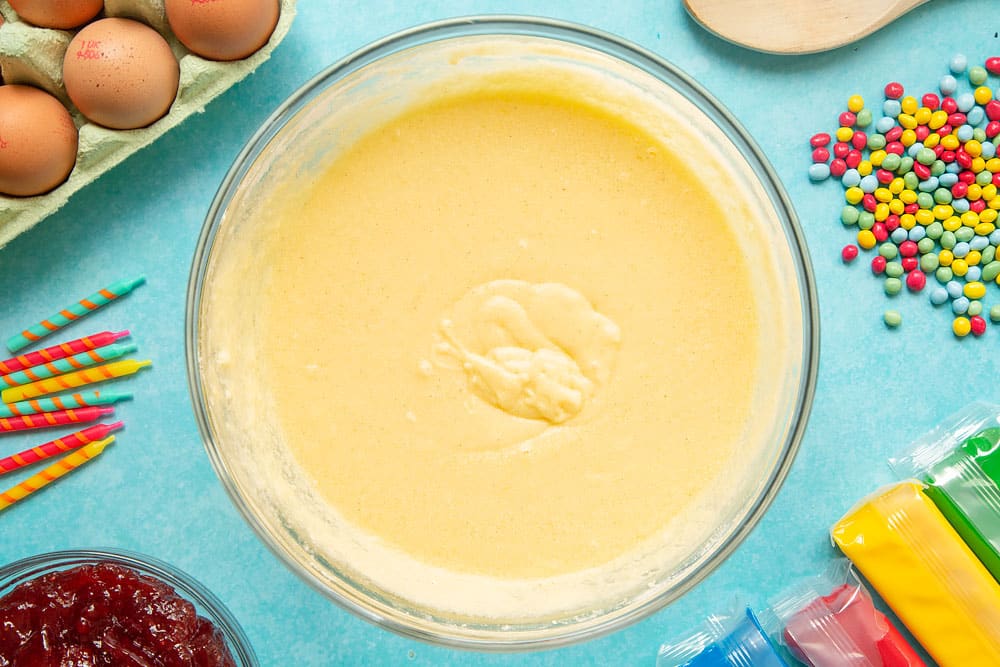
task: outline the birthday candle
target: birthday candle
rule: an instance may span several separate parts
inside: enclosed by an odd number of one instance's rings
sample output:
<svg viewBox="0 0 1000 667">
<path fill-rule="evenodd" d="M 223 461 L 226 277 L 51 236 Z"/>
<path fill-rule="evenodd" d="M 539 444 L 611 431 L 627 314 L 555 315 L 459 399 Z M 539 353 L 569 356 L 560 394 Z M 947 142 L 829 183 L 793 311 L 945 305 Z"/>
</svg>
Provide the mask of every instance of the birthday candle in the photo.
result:
<svg viewBox="0 0 1000 667">
<path fill-rule="evenodd" d="M 118 421 L 112 424 L 98 424 L 7 457 L 0 459 L 0 475 L 13 471 L 59 454 L 107 437 L 109 433 L 123 427 L 123 422 Z"/>
<path fill-rule="evenodd" d="M 109 345 L 120 339 L 130 335 L 129 330 L 118 332 L 105 331 L 62 343 L 37 351 L 26 353 L 0 362 L 0 374 L 7 374 L 40 365 L 90 350 Z"/>
<path fill-rule="evenodd" d="M 25 400 L 82 386 L 132 374 L 151 364 L 151 360 L 139 361 L 128 359 L 49 378 L 41 380 L 28 384 L 4 389 L 0 394 L 0 401 L 7 403 Z"/>
<path fill-rule="evenodd" d="M 0 434 L 19 431 L 95 421 L 114 412 L 112 407 L 86 407 L 81 409 L 65 410 L 8 418 L 0 418 Z"/>
<path fill-rule="evenodd" d="M 15 386 L 32 382 L 72 371 L 103 362 L 107 362 L 133 352 L 137 351 L 137 345 L 133 343 L 113 344 L 43 364 L 5 375 L 0 375 L 0 383 L 9 386 Z"/>
<path fill-rule="evenodd" d="M 0 492 L 0 510 L 3 510 L 34 492 L 84 464 L 97 456 L 110 444 L 115 440 L 115 436 L 112 435 L 102 440 L 90 443 L 62 458 L 31 477 L 4 492 Z"/>
<path fill-rule="evenodd" d="M 0 418 L 7 417 L 21 416 L 45 412 L 111 404 L 132 398 L 132 394 L 127 392 L 113 392 L 92 391 L 49 397 L 27 400 L 9 404 L 0 403 Z"/>
<path fill-rule="evenodd" d="M 7 342 L 7 347 L 12 353 L 29 345 L 54 332 L 85 315 L 128 293 L 145 282 L 145 276 L 133 279 L 118 281 L 77 302 L 70 305 L 36 324 L 9 338 Z"/>
</svg>

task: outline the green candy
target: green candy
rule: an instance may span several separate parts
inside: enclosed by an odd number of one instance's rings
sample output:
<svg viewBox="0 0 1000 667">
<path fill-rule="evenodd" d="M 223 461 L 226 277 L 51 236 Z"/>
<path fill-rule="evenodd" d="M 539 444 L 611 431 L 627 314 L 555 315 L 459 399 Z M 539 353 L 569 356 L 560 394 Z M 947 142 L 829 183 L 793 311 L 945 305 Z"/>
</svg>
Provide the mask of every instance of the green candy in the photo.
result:
<svg viewBox="0 0 1000 667">
<path fill-rule="evenodd" d="M 957 242 L 956 233 L 949 231 L 944 231 L 941 235 L 939 241 L 942 248 L 950 250 L 954 248 Z"/>
<path fill-rule="evenodd" d="M 991 307 L 989 314 L 991 321 L 996 323 L 1000 321 L 1000 303 Z"/>
<path fill-rule="evenodd" d="M 863 128 L 871 124 L 873 118 L 871 110 L 867 108 L 863 108 L 856 114 L 856 126 Z M 870 137 L 868 144 L 871 147 Z"/>
<path fill-rule="evenodd" d="M 933 208 L 935 202 L 933 196 L 928 192 L 920 192 L 917 197 L 917 202 L 920 207 L 924 209 L 929 209 Z"/>
<path fill-rule="evenodd" d="M 926 227 L 926 237 L 936 241 L 940 238 L 944 230 L 942 223 L 938 221 L 935 221 Z"/>
<path fill-rule="evenodd" d="M 883 316 L 883 319 L 886 325 L 891 328 L 899 327 L 902 322 L 902 316 L 897 310 L 886 310 Z"/>
<path fill-rule="evenodd" d="M 993 174 L 985 169 L 976 175 L 976 183 L 982 187 L 991 184 Z"/>
<path fill-rule="evenodd" d="M 859 214 L 858 226 L 862 229 L 870 230 L 873 226 L 875 221 L 874 214 L 868 211 L 861 211 Z"/>
<path fill-rule="evenodd" d="M 904 268 L 900 262 L 890 261 L 886 263 L 885 274 L 891 279 L 897 279 L 904 274 Z"/>
<path fill-rule="evenodd" d="M 890 171 L 895 171 L 899 168 L 901 161 L 900 156 L 893 153 L 890 153 L 883 159 L 882 168 Z M 883 135 L 875 135 L 879 137 Z"/>
<path fill-rule="evenodd" d="M 981 314 L 983 309 L 982 302 L 978 300 L 972 300 L 969 304 L 966 314 L 971 317 L 972 316 L 977 316 Z"/>
<path fill-rule="evenodd" d="M 989 245 L 981 251 L 981 264 L 984 266 L 992 262 L 996 259 L 996 246 Z"/>
<path fill-rule="evenodd" d="M 897 295 L 902 289 L 902 281 L 896 277 L 887 277 L 884 282 L 884 290 L 886 294 L 890 296 Z"/>
<path fill-rule="evenodd" d="M 947 283 L 952 280 L 954 276 L 952 271 L 950 267 L 940 266 L 935 272 L 935 276 L 938 282 L 943 285 Z"/>
<path fill-rule="evenodd" d="M 968 73 L 968 77 L 971 84 L 975 86 L 981 86 L 986 82 L 988 77 L 987 70 L 983 67 L 978 65 L 969 68 Z"/>
<path fill-rule="evenodd" d="M 935 242 L 932 238 L 924 237 L 917 242 L 918 251 L 923 255 L 931 254 L 935 247 Z"/>
<path fill-rule="evenodd" d="M 1000 275 L 1000 261 L 991 261 L 982 267 L 981 280 L 985 283 L 995 281 L 998 275 Z"/>
<path fill-rule="evenodd" d="M 867 147 L 871 150 L 882 150 L 886 145 L 886 140 L 883 134 L 875 134 L 869 135 L 867 142 Z M 889 169 L 885 165 L 885 161 L 883 158 L 882 168 Z"/>
<path fill-rule="evenodd" d="M 904 175 L 911 172 L 914 162 L 912 158 L 908 156 L 901 156 L 900 159 L 900 164 L 896 171 L 900 175 Z M 919 182 L 918 178 L 915 182 Z"/>
<path fill-rule="evenodd" d="M 930 166 L 931 176 L 941 176 L 946 170 L 946 165 L 943 161 L 939 160 L 935 160 Z"/>
<path fill-rule="evenodd" d="M 933 253 L 926 253 L 921 256 L 919 262 L 919 266 L 924 273 L 930 273 L 937 270 L 939 266 L 939 260 L 937 255 Z"/>
<path fill-rule="evenodd" d="M 916 154 L 916 161 L 926 166 L 930 166 L 936 161 L 937 157 L 934 151 L 928 148 L 920 148 Z"/>
<path fill-rule="evenodd" d="M 939 187 L 934 191 L 933 196 L 935 202 L 939 204 L 949 204 L 953 201 L 953 196 L 951 192 L 948 188 Z"/>
<path fill-rule="evenodd" d="M 919 177 L 915 173 L 908 170 L 903 176 L 904 184 L 906 188 L 912 190 L 916 190 L 919 185 L 920 181 Z M 912 159 L 910 165 L 912 168 Z M 902 169 L 902 163 L 900 168 Z"/>
<path fill-rule="evenodd" d="M 841 222 L 846 226 L 851 226 L 857 224 L 860 212 L 859 209 L 851 205 L 845 205 L 842 210 L 841 215 Z"/>
<path fill-rule="evenodd" d="M 880 244 L 878 250 L 879 255 L 889 260 L 896 258 L 898 254 L 898 248 L 893 242 L 885 242 Z"/>
<path fill-rule="evenodd" d="M 975 232 L 973 228 L 964 226 L 956 230 L 954 234 L 956 240 L 960 242 L 964 242 L 968 243 L 974 238 Z"/>
</svg>

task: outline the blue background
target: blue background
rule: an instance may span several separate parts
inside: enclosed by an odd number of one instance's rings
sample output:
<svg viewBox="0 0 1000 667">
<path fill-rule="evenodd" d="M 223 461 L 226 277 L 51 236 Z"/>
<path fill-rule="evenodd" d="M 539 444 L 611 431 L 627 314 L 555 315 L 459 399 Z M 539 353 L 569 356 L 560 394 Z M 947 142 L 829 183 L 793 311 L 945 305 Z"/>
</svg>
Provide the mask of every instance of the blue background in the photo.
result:
<svg viewBox="0 0 1000 667">
<path fill-rule="evenodd" d="M 998 401 L 998 327 L 993 325 L 981 339 L 952 337 L 949 312 L 930 306 L 926 294 L 903 293 L 891 300 L 905 322 L 893 332 L 881 322 L 889 301 L 863 260 L 845 267 L 838 252 L 853 237 L 838 221 L 842 189 L 833 181 L 813 186 L 806 177 L 811 133 L 833 130 L 850 94 L 859 93 L 878 111 L 883 84 L 897 79 L 916 95 L 934 89 L 956 50 L 977 64 L 1000 52 L 996 0 L 935 0 L 861 42 L 821 55 L 782 57 L 749 52 L 711 36 L 688 17 L 680 2 L 326 2 L 303 0 L 291 31 L 269 61 L 186 122 L 73 197 L 67 206 L 0 250 L 0 333 L 4 338 L 88 292 L 120 278 L 145 273 L 149 282 L 129 297 L 65 331 L 68 337 L 106 329 L 131 328 L 143 358 L 154 359 L 154 368 L 118 385 L 135 393 L 135 400 L 118 407 L 127 426 L 118 443 L 93 464 L 0 515 L 0 564 L 50 549 L 117 546 L 148 553 L 188 571 L 214 591 L 241 621 L 264 665 L 399 664 L 528 665 L 653 664 L 658 644 L 740 599 L 759 607 L 797 578 L 819 572 L 832 557 L 827 528 L 863 495 L 892 478 L 885 459 L 973 398 Z M 745 543 L 703 583 L 671 607 L 610 636 L 566 649 L 510 656 L 455 652 L 404 639 L 353 618 L 296 578 L 259 541 L 234 509 L 209 465 L 192 415 L 185 372 L 183 326 L 188 272 L 203 218 L 228 167 L 252 132 L 285 97 L 326 66 L 376 38 L 426 21 L 474 13 L 523 13 L 560 18 L 607 30 L 660 54 L 697 79 L 731 109 L 758 142 L 786 186 L 801 219 L 816 274 L 821 315 L 821 362 L 816 398 L 801 451 L 777 500 Z M 34 436 L 1 436 L 0 454 L 6 455 L 51 438 Z M 707 272 L 725 268 L 707 249 L 691 248 L 705 257 Z M 992 285 L 986 304 L 1000 302 L 1000 293 Z"/>
</svg>

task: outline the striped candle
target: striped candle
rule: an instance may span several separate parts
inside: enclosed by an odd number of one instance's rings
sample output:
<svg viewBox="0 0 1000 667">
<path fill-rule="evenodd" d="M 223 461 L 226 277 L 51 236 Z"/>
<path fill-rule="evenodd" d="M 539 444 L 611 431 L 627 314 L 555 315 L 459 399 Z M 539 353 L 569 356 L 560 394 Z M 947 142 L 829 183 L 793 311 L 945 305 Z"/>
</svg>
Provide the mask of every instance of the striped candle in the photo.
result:
<svg viewBox="0 0 1000 667">
<path fill-rule="evenodd" d="M 112 424 L 98 424 L 7 457 L 0 459 L 0 475 L 10 472 L 107 437 L 110 433 L 123 427 L 123 423 L 119 421 Z"/>
<path fill-rule="evenodd" d="M 7 342 L 7 347 L 11 352 L 15 352 L 45 337 L 76 320 L 125 295 L 145 282 L 145 276 L 129 280 L 120 280 L 106 287 L 83 299 L 68 306 L 38 323 L 9 338 Z"/>
<path fill-rule="evenodd" d="M 104 448 L 115 440 L 115 436 L 111 435 L 105 439 L 87 444 L 55 462 L 41 471 L 4 492 L 0 492 L 0 511 L 19 501 L 43 487 L 88 462 L 103 452 Z"/>
<path fill-rule="evenodd" d="M 0 434 L 19 431 L 60 426 L 69 424 L 84 423 L 97 420 L 114 412 L 114 408 L 108 407 L 86 407 L 78 409 L 65 410 L 8 418 L 0 418 Z"/>
<path fill-rule="evenodd" d="M 49 378 L 37 381 L 29 384 L 12 387 L 0 391 L 0 402 L 11 403 L 34 398 L 47 394 L 60 392 L 82 386 L 132 374 L 151 364 L 150 360 L 140 361 L 128 359 Z"/>
<path fill-rule="evenodd" d="M 8 386 L 15 386 L 29 383 L 104 362 L 108 362 L 125 355 L 133 353 L 137 350 L 137 345 L 133 343 L 113 344 L 68 357 L 0 376 L 0 384 Z"/>
<path fill-rule="evenodd" d="M 122 338 L 129 336 L 130 332 L 126 330 L 119 332 L 113 332 L 105 331 L 55 345 L 39 350 L 0 361 L 0 374 L 8 374 L 50 362 L 111 344 Z"/>
<path fill-rule="evenodd" d="M 125 400 L 131 400 L 133 394 L 125 392 L 113 392 L 91 391 L 64 395 L 27 400 L 9 404 L 0 404 L 0 418 L 20 416 L 60 410 L 74 409 L 84 407 L 113 404 Z"/>
</svg>

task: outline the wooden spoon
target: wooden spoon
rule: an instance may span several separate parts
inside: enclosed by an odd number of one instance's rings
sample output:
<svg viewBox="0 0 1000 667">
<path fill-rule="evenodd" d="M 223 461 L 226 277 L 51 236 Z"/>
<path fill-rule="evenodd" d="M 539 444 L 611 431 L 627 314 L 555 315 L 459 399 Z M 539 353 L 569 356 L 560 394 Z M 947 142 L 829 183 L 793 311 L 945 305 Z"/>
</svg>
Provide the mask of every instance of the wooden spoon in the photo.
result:
<svg viewBox="0 0 1000 667">
<path fill-rule="evenodd" d="M 685 0 L 686 7 L 691 16 L 713 33 L 736 44 L 760 51 L 779 54 L 806 54 L 833 49 L 861 39 L 929 0 Z"/>
</svg>

